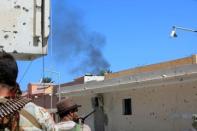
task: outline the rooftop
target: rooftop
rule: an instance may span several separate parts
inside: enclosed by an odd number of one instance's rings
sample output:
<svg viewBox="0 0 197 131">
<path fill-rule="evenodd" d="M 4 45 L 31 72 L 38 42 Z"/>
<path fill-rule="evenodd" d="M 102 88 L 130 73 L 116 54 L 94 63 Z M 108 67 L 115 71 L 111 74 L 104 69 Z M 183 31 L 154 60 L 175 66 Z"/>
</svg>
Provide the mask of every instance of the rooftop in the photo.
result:
<svg viewBox="0 0 197 131">
<path fill-rule="evenodd" d="M 131 69 L 129 69 L 113 73 L 107 74 L 105 75 L 105 79 L 111 79 L 120 77 L 130 75 L 146 72 L 148 72 L 160 70 L 164 69 L 177 67 L 185 65 L 196 64 L 197 64 L 197 55 L 192 55 L 192 56 L 179 59 L 165 62 L 160 63 L 156 64 L 149 65 L 135 68 Z"/>
<path fill-rule="evenodd" d="M 192 57 L 188 57 L 181 59 L 180 59 L 173 61 L 165 62 L 157 64 L 140 67 L 134 69 L 122 71 L 114 73 L 108 75 L 104 81 L 96 82 L 92 82 L 78 85 L 63 87 L 61 87 L 61 94 L 67 96 L 72 95 L 83 95 L 99 93 L 103 93 L 107 92 L 123 90 L 139 88 L 147 87 L 152 86 L 157 86 L 163 84 L 173 84 L 181 82 L 185 82 L 190 81 L 197 80 L 197 56 L 193 55 Z M 120 87 L 121 84 L 121 89 Z"/>
</svg>

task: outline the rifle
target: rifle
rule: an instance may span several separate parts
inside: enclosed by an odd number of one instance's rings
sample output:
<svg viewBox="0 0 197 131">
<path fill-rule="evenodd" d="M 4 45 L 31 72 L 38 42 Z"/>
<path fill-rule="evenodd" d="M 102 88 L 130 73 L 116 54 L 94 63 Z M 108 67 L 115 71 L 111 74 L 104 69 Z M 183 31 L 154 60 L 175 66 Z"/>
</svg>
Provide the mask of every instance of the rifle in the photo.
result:
<svg viewBox="0 0 197 131">
<path fill-rule="evenodd" d="M 89 113 L 83 117 L 80 117 L 74 120 L 74 122 L 78 123 L 79 124 L 84 123 L 86 119 L 94 113 L 97 111 L 95 110 L 93 110 L 93 111 Z"/>
<path fill-rule="evenodd" d="M 84 123 L 87 118 L 96 112 L 96 110 L 94 110 L 92 111 L 83 117 L 79 117 L 77 121 L 77 123 L 81 123 L 79 122 Z"/>
</svg>

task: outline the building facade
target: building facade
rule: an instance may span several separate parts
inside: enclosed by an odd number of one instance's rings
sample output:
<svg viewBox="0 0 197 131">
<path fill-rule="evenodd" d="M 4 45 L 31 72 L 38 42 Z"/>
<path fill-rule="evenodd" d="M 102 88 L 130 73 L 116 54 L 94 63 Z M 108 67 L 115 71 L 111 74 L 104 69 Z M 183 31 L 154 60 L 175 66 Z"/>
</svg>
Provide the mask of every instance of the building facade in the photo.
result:
<svg viewBox="0 0 197 131">
<path fill-rule="evenodd" d="M 164 131 L 192 131 L 192 114 L 197 114 L 197 56 L 193 54 L 193 56 L 173 61 L 166 62 L 124 71 L 111 74 L 108 75 L 104 81 L 88 83 L 67 87 L 62 87 L 61 92 L 63 96 L 71 96 L 77 103 L 82 105 L 80 112 L 82 116 L 95 109 L 96 111 L 93 115 L 88 118 L 85 122 L 90 125 L 93 131 Z"/>
<path fill-rule="evenodd" d="M 55 85 L 52 83 L 29 83 L 28 86 L 28 90 L 25 92 L 23 92 L 23 96 L 26 97 L 31 98 L 34 103 L 39 106 L 43 107 L 49 111 L 54 118 L 54 119 L 57 123 L 59 120 L 58 116 L 56 112 L 57 112 L 56 105 L 59 100 L 60 99 L 63 99 L 67 96 L 61 96 L 61 98 L 59 98 L 59 95 L 57 94 L 59 89 L 59 87 L 67 87 L 87 83 L 98 81 L 100 81 L 104 80 L 104 76 L 103 76 L 86 75 L 75 79 L 71 82 L 64 83 L 59 85 Z"/>
</svg>

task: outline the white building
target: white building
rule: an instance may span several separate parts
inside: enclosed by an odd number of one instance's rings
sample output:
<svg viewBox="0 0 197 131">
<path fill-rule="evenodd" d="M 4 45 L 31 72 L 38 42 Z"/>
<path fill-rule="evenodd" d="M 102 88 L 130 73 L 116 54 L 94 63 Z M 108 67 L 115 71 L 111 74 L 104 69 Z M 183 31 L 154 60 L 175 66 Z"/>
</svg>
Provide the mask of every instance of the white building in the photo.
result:
<svg viewBox="0 0 197 131">
<path fill-rule="evenodd" d="M 92 82 L 99 81 L 103 81 L 104 80 L 104 76 L 99 76 L 91 75 L 88 75 L 84 76 L 84 83 Z"/>
<path fill-rule="evenodd" d="M 50 14 L 50 0 L 1 0 L 0 9 L 0 51 L 4 50 L 6 52 L 10 53 L 18 60 L 31 60 L 44 55 L 47 54 L 48 40 L 48 38 L 50 30 L 50 18 L 49 20 Z"/>
<path fill-rule="evenodd" d="M 77 103 L 83 105 L 79 112 L 84 115 L 84 114 L 96 109 L 96 113 L 87 119 L 86 123 L 90 125 L 93 131 L 164 131 L 189 131 L 192 127 L 192 114 L 197 114 L 197 55 L 192 55 L 194 56 L 173 61 L 137 68 L 110 74 L 106 76 L 104 81 L 87 83 L 68 87 L 61 87 L 61 92 L 63 96 L 71 96 Z"/>
</svg>

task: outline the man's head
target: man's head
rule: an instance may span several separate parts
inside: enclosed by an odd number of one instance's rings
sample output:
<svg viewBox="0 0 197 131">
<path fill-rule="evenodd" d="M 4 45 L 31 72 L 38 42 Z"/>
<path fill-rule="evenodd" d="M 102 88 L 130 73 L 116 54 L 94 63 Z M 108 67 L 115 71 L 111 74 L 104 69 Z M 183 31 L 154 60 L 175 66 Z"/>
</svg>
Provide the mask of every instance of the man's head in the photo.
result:
<svg viewBox="0 0 197 131">
<path fill-rule="evenodd" d="M 16 62 L 12 55 L 9 54 L 4 52 L 0 52 L 0 97 L 10 96 L 9 95 L 9 94 L 13 89 L 14 88 L 18 86 L 17 82 L 16 81 L 18 73 L 18 67 Z"/>
<path fill-rule="evenodd" d="M 58 102 L 56 106 L 57 106 L 57 110 L 58 110 L 57 112 L 60 117 L 61 120 L 64 121 L 70 121 L 68 120 L 74 121 L 78 119 L 78 114 L 77 116 L 78 108 L 79 107 L 81 107 L 81 105 L 76 105 L 78 104 L 74 103 L 72 99 L 68 98 L 64 99 Z"/>
</svg>

